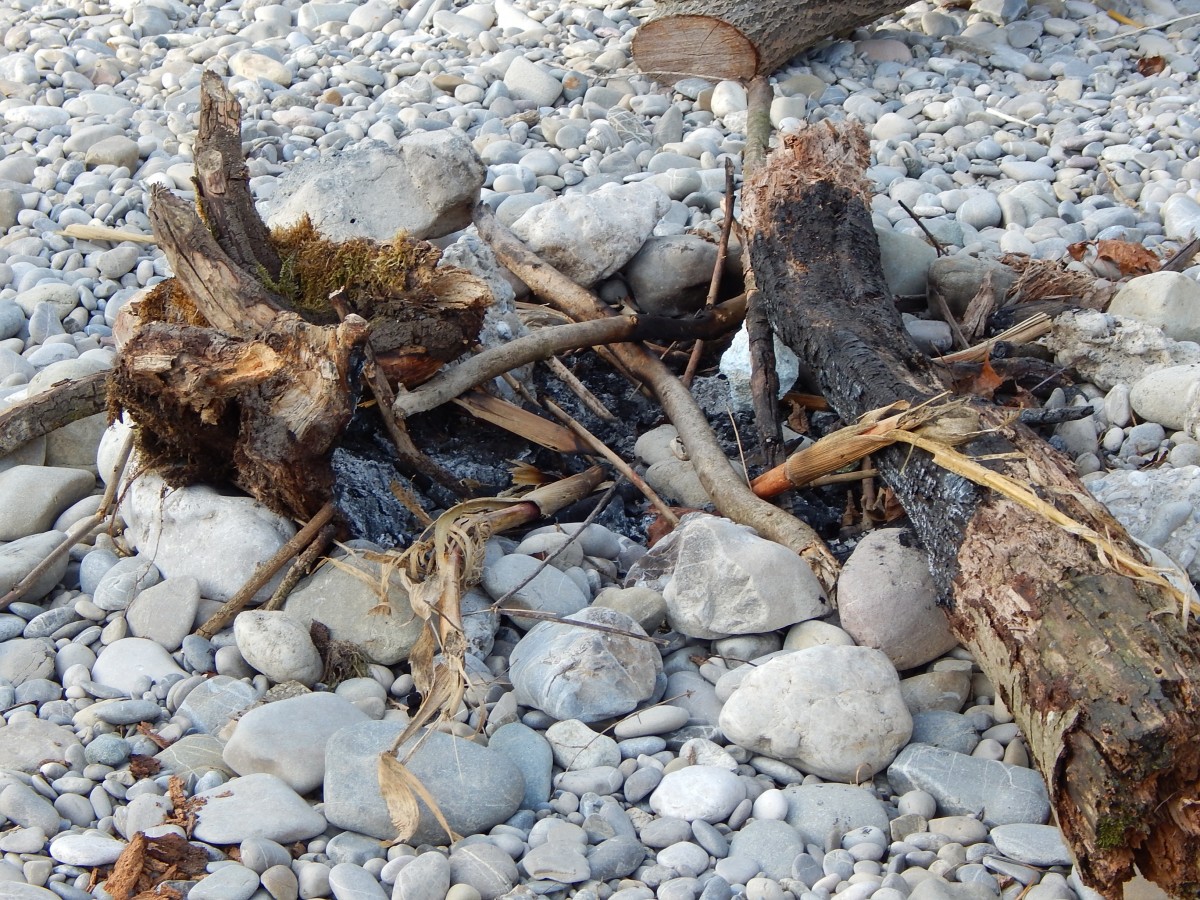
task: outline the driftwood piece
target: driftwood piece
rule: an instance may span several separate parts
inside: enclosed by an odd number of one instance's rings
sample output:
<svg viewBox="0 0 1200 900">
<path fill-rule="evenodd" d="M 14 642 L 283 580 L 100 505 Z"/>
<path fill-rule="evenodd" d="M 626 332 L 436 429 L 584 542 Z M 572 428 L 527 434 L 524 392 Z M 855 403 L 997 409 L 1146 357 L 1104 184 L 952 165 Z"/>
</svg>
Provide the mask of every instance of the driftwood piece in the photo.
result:
<svg viewBox="0 0 1200 900">
<path fill-rule="evenodd" d="M 110 383 L 110 407 L 133 413 L 141 461 L 176 485 L 195 481 L 232 482 L 279 512 L 307 521 L 332 498 L 331 456 L 357 404 L 364 369 L 374 390 L 389 406 L 393 394 L 383 375 L 410 386 L 428 379 L 447 360 L 463 354 L 475 340 L 491 295 L 482 281 L 461 269 L 441 266 L 438 248 L 400 236 L 385 245 L 362 239 L 334 243 L 322 237 L 306 219 L 278 233 L 268 233 L 253 204 L 240 141 L 240 104 L 214 73 L 202 75 L 200 122 L 195 149 L 198 211 L 159 187 L 152 194 L 149 215 L 155 235 L 176 276 L 150 289 L 132 308 L 130 333 Z M 401 466 L 456 487 L 453 478 L 428 462 L 397 427 L 391 427 L 402 453 Z M 335 310 L 331 294 L 345 303 Z"/>
<path fill-rule="evenodd" d="M 894 0 L 849 0 L 839 3 L 797 0 L 658 0 L 654 16 L 640 26 L 632 44 L 633 60 L 643 72 L 668 83 L 683 77 L 698 76 L 714 79 L 748 80 L 756 75 L 768 75 L 793 56 L 827 36 L 865 24 L 904 7 L 905 3 Z"/>
<path fill-rule="evenodd" d="M 40 393 L 0 410 L 0 456 L 10 453 L 28 442 L 78 420 L 105 411 L 108 371 L 100 371 L 83 377 L 59 383 Z"/>
<path fill-rule="evenodd" d="M 984 491 L 936 466 L 927 454 L 904 447 L 882 451 L 872 457 L 908 513 L 928 552 L 956 636 L 970 648 L 1021 726 L 1085 883 L 1114 900 L 1136 864 L 1145 876 L 1176 896 L 1194 897 L 1200 889 L 1200 726 L 1199 658 L 1195 634 L 1186 632 L 1173 612 L 1175 596 L 1162 584 L 1128 577 L 1105 563 L 1093 546 L 997 492 Z M 882 275 L 862 170 L 869 154 L 860 130 L 823 123 L 792 136 L 745 188 L 750 253 L 776 330 L 810 368 L 834 409 L 847 421 L 899 399 L 920 402 L 943 390 L 936 372 L 908 341 Z M 1121 527 L 1078 481 L 1071 463 L 1004 411 L 975 402 L 986 435 L 960 449 L 967 454 L 1014 454 L 988 464 L 1109 539 L 1120 552 L 1140 556 Z"/>
<path fill-rule="evenodd" d="M 219 76 L 210 69 L 202 73 L 200 89 L 203 96 L 195 145 L 195 181 L 201 214 L 221 247 L 244 271 L 254 273 L 259 266 L 273 279 L 279 278 L 282 262 L 270 241 L 266 225 L 257 214 L 249 187 L 249 172 L 242 152 L 241 135 L 241 105 Z"/>
</svg>

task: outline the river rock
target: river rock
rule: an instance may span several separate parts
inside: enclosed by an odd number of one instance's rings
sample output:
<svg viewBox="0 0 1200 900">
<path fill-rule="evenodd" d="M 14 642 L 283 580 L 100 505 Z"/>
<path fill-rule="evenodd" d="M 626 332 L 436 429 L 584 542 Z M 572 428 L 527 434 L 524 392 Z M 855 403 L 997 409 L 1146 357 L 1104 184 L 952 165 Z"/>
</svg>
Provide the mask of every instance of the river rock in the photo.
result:
<svg viewBox="0 0 1200 900">
<path fill-rule="evenodd" d="M 203 734 L 218 734 L 232 718 L 255 702 L 259 696 L 259 692 L 251 683 L 223 675 L 218 675 L 204 681 L 189 692 L 179 707 L 179 714 L 188 719 L 196 730 Z"/>
<path fill-rule="evenodd" d="M 723 707 L 719 724 L 729 739 L 749 749 L 832 781 L 858 782 L 885 768 L 911 736 L 912 720 L 901 695 L 896 671 L 882 652 L 866 647 L 822 646 L 780 655 L 749 672 Z"/>
<path fill-rule="evenodd" d="M 200 591 L 198 582 L 189 575 L 166 580 L 147 588 L 135 597 L 126 610 L 126 617 L 132 636 L 153 640 L 169 651 L 176 651 L 191 631 L 199 607 Z"/>
<path fill-rule="evenodd" d="M 439 732 L 428 733 L 410 759 L 405 757 L 416 740 L 411 739 L 399 748 L 398 755 L 410 773 L 424 785 L 455 832 L 464 836 L 480 833 L 508 819 L 519 807 L 525 790 L 519 769 L 505 756 L 469 741 Z M 397 835 L 378 783 L 378 757 L 406 727 L 402 721 L 370 721 L 340 729 L 327 743 L 324 788 L 324 812 L 331 824 L 381 839 L 392 839 Z M 408 840 L 412 844 L 448 842 L 445 832 L 422 800 L 418 800 L 420 815 L 416 831 Z"/>
<path fill-rule="evenodd" d="M 324 670 L 324 663 L 312 640 L 306 627 L 284 612 L 247 611 L 239 614 L 234 622 L 234 633 L 237 647 L 245 661 L 255 669 L 277 683 L 296 681 L 309 687 L 319 680 Z"/>
<path fill-rule="evenodd" d="M 1150 273 L 1133 278 L 1124 284 L 1113 298 L 1108 308 L 1110 314 L 1129 317 L 1161 328 L 1164 334 L 1175 340 L 1200 342 L 1200 284 L 1183 273 L 1167 271 Z"/>
<path fill-rule="evenodd" d="M 1036 771 L 996 761 L 969 756 L 914 742 L 901 751 L 888 769 L 888 781 L 896 792 L 923 790 L 934 796 L 942 815 L 979 815 L 988 826 L 1017 823 L 1043 824 L 1049 816 L 1050 806 L 1045 783 Z"/>
<path fill-rule="evenodd" d="M 1048 825 L 1015 823 L 995 826 L 990 833 L 990 840 L 1006 857 L 1020 863 L 1042 867 L 1074 865 L 1074 859 L 1064 840 L 1060 828 Z"/>
<path fill-rule="evenodd" d="M 990 276 L 993 289 L 1002 300 L 1016 281 L 1017 275 L 1014 270 L 998 261 L 957 254 L 937 258 L 930 264 L 927 275 L 929 295 L 940 294 L 954 315 L 961 318 L 986 278 Z M 994 198 L 984 194 L 995 213 L 995 222 L 989 224 L 998 224 L 1000 217 L 1000 209 Z M 940 310 L 931 304 L 930 312 L 940 317 Z M 961 219 L 963 214 L 961 207 L 958 214 Z"/>
<path fill-rule="evenodd" d="M 613 274 L 630 260 L 644 244 L 657 223 L 669 210 L 671 200 L 660 188 L 645 184 L 631 183 L 618 185 L 608 184 L 589 194 L 570 194 L 536 206 L 525 212 L 512 226 L 512 231 L 543 259 L 580 284 L 590 285 Z"/>
<path fill-rule="evenodd" d="M 68 749 L 79 746 L 80 742 L 70 727 L 57 725 L 40 719 L 30 718 L 19 718 L 0 729 L 0 769 L 32 773 L 49 760 L 64 761 Z"/>
<path fill-rule="evenodd" d="M 625 280 L 639 308 L 645 313 L 655 315 L 677 316 L 696 311 L 704 303 L 718 252 L 717 244 L 696 235 L 684 234 L 649 238 L 623 270 Z"/>
<path fill-rule="evenodd" d="M 51 528 L 60 513 L 92 492 L 95 486 L 95 479 L 89 472 L 78 469 L 27 465 L 18 465 L 0 472 L 0 541 L 11 541 L 44 532 Z"/>
<path fill-rule="evenodd" d="M 806 844 L 824 845 L 832 833 L 844 834 L 858 828 L 875 827 L 887 832 L 889 819 L 883 803 L 867 789 L 846 784 L 804 784 L 785 787 L 783 791 L 788 807 L 786 822 L 799 830 Z"/>
<path fill-rule="evenodd" d="M 235 844 L 250 838 L 263 838 L 285 844 L 313 837 L 326 829 L 326 819 L 276 776 L 264 773 L 258 773 L 230 780 L 219 786 L 194 795 L 200 803 L 193 835 L 198 840 L 214 844 Z"/>
<path fill-rule="evenodd" d="M 944 612 L 937 602 L 937 590 L 931 574 L 927 555 L 908 529 L 884 528 L 867 532 L 845 563 L 838 581 L 838 609 L 841 626 L 859 645 L 882 650 L 899 670 L 916 667 L 939 657 L 957 645 Z"/>
<path fill-rule="evenodd" d="M 0 643 L 0 677 L 15 685 L 21 685 L 29 681 L 51 677 L 54 673 L 55 644 L 50 638 L 13 638 Z"/>
<path fill-rule="evenodd" d="M 726 821 L 733 810 L 746 798 L 746 790 L 736 773 L 720 767 L 699 765 L 686 767 L 667 773 L 650 797 L 649 804 L 652 810 L 661 817 L 672 817 L 690 822 L 700 819 L 711 824 Z"/>
<path fill-rule="evenodd" d="M 402 138 L 393 148 L 377 141 L 300 163 L 282 177 L 270 205 L 268 225 L 274 228 L 293 223 L 306 214 L 320 233 L 331 240 L 342 241 L 361 236 L 386 243 L 402 232 L 415 239 L 438 237 L 468 226 L 486 171 L 465 133 L 451 127 L 439 131 L 419 131 Z M 404 203 L 394 202 L 397 197 L 406 198 Z"/>
<path fill-rule="evenodd" d="M 188 576 L 196 579 L 203 597 L 224 602 L 231 598 L 266 560 L 294 535 L 296 528 L 289 520 L 248 497 L 223 494 L 203 484 L 170 489 L 160 477 L 145 472 L 128 484 L 120 509 L 127 522 L 133 544 L 151 557 L 165 578 Z M 282 576 L 282 571 L 254 596 L 260 601 L 269 598 Z"/>
<path fill-rule="evenodd" d="M 1136 380 L 1129 390 L 1129 403 L 1135 413 L 1145 422 L 1157 423 L 1167 428 L 1187 431 L 1194 434 L 1200 433 L 1200 364 L 1192 364 L 1160 368 L 1147 373 Z"/>
<path fill-rule="evenodd" d="M 0 547 L 0 591 L 7 593 L 38 567 L 54 548 L 58 546 L 67 535 L 61 531 L 48 531 L 15 540 Z M 70 561 L 69 555 L 63 554 L 40 576 L 28 587 L 24 599 L 29 602 L 35 602 L 45 597 L 64 576 Z"/>
<path fill-rule="evenodd" d="M 679 526 L 655 547 L 655 553 L 672 553 L 676 559 L 672 577 L 663 592 L 670 625 L 679 632 L 697 638 L 721 638 L 736 634 L 755 634 L 771 631 L 826 614 L 829 610 L 819 581 L 802 559 L 782 546 L 759 537 L 750 529 L 719 517 L 695 514 L 684 517 Z"/>
<path fill-rule="evenodd" d="M 506 597 L 503 608 L 517 610 L 532 610 L 563 617 L 582 611 L 588 605 L 588 598 L 578 585 L 565 573 L 553 566 L 543 566 L 541 559 L 511 552 L 485 568 L 483 573 L 482 586 L 494 601 Z M 522 629 L 532 629 L 542 620 L 521 616 L 516 613 L 508 613 L 509 617 Z"/>
<path fill-rule="evenodd" d="M 262 772 L 277 776 L 301 796 L 307 794 L 323 784 L 325 770 L 325 751 L 329 738 L 340 729 L 370 719 L 367 715 L 339 695 L 326 692 L 313 692 L 255 707 L 241 717 L 224 749 L 223 759 L 239 776 Z"/>
<path fill-rule="evenodd" d="M 510 659 L 510 675 L 518 703 L 540 709 L 557 719 L 577 719 L 583 722 L 592 722 L 628 713 L 653 694 L 663 676 L 661 657 L 653 645 L 643 640 L 572 625 L 572 621 L 595 623 L 635 634 L 646 634 L 639 625 L 623 613 L 600 607 L 592 607 L 567 617 L 564 622 L 542 622 L 530 630 L 513 649 Z"/>
<path fill-rule="evenodd" d="M 356 550 L 335 556 L 298 584 L 285 603 L 284 610 L 307 628 L 315 620 L 330 628 L 330 639 L 349 641 L 361 647 L 375 663 L 389 666 L 406 659 L 422 630 L 425 621 L 413 613 L 407 594 L 394 571 L 387 580 L 386 611 L 382 611 L 379 587 L 382 582 L 382 563 L 368 559 L 366 552 Z"/>
<path fill-rule="evenodd" d="M 92 667 L 92 679 L 99 684 L 129 693 L 138 689 L 145 678 L 155 683 L 173 675 L 185 676 L 186 672 L 179 667 L 163 647 L 155 642 L 140 638 L 122 638 L 103 648 Z"/>
</svg>

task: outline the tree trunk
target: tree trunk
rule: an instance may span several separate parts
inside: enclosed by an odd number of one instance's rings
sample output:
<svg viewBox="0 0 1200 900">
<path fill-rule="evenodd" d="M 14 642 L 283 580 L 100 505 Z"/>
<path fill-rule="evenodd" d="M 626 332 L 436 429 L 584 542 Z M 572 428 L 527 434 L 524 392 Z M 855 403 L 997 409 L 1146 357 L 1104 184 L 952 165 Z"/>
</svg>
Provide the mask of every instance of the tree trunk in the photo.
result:
<svg viewBox="0 0 1200 900">
<path fill-rule="evenodd" d="M 936 466 L 926 453 L 899 446 L 874 457 L 928 550 L 955 634 L 974 654 L 1023 729 L 1085 883 L 1114 900 L 1137 864 L 1145 876 L 1175 895 L 1194 897 L 1200 889 L 1200 702 L 1197 642 L 1168 610 L 1179 607 L 1164 585 L 1123 575 L 1099 558 L 1093 546 L 1005 496 L 981 488 Z M 748 182 L 744 192 L 749 250 L 771 321 L 783 340 L 809 365 L 830 405 L 847 421 L 897 400 L 923 401 L 945 390 L 937 371 L 911 346 L 884 282 L 862 172 L 869 156 L 861 130 L 824 123 L 787 138 L 783 146 Z M 989 467 L 1033 488 L 1042 499 L 1110 539 L 1113 545 L 1140 558 L 1123 529 L 1080 485 L 1071 463 L 1001 409 L 975 402 L 987 434 L 960 449 L 967 455 L 1010 453 Z"/>
<path fill-rule="evenodd" d="M 848 0 L 841 2 L 802 0 L 658 0 L 654 16 L 640 26 L 632 44 L 633 59 L 642 71 L 667 84 L 690 76 L 747 81 L 756 75 L 769 75 L 793 56 L 831 34 L 865 24 L 906 6 L 896 0 Z"/>
</svg>

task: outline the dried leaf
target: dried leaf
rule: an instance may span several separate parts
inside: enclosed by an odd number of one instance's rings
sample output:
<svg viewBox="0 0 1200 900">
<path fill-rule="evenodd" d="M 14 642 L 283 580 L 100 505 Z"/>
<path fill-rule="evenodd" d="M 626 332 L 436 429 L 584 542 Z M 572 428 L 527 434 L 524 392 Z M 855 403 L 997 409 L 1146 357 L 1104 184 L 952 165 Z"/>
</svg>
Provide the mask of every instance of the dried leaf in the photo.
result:
<svg viewBox="0 0 1200 900">
<path fill-rule="evenodd" d="M 1137 69 L 1140 74 L 1147 77 L 1161 73 L 1166 68 L 1166 62 L 1164 58 L 1160 56 L 1151 56 L 1142 58 L 1137 61 Z"/>
<path fill-rule="evenodd" d="M 956 386 L 960 393 L 971 393 L 986 399 L 992 399 L 995 392 L 1003 383 L 1005 379 L 997 373 L 991 364 L 989 359 L 985 359 L 982 363 L 978 373 L 965 379 Z"/>
<path fill-rule="evenodd" d="M 1116 265 L 1124 276 L 1147 274 L 1158 271 L 1161 264 L 1159 258 L 1152 252 L 1140 244 L 1121 240 L 1109 239 L 1097 241 L 1097 256 Z"/>
<path fill-rule="evenodd" d="M 397 833 L 396 840 L 399 844 L 405 842 L 415 834 L 419 821 L 419 808 L 416 797 L 408 785 L 406 777 L 408 773 L 404 766 L 389 752 L 382 752 L 379 757 L 377 767 L 377 775 L 381 791 L 387 805 L 390 819 Z"/>
<path fill-rule="evenodd" d="M 437 803 L 420 780 L 413 775 L 402 763 L 388 752 L 380 753 L 378 772 L 381 789 L 386 800 L 392 821 L 398 832 L 397 842 L 405 842 L 415 834 L 419 821 L 419 810 L 418 799 L 425 803 L 451 842 L 459 840 L 461 836 L 452 829 Z"/>
<path fill-rule="evenodd" d="M 516 460 L 509 460 L 511 465 L 509 470 L 513 484 L 519 486 L 538 486 L 550 483 L 554 478 L 531 464 Z"/>
</svg>

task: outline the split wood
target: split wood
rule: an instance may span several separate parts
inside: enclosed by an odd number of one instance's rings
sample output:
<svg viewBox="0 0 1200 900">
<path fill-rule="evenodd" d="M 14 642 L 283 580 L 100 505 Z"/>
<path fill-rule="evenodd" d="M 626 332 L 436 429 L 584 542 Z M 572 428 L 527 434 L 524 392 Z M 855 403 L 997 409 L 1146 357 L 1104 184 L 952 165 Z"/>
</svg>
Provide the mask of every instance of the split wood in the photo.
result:
<svg viewBox="0 0 1200 900">
<path fill-rule="evenodd" d="M 704 415 L 688 391 L 663 363 L 639 345 L 617 344 L 610 349 L 637 378 L 651 388 L 684 443 L 702 485 L 722 515 L 755 528 L 760 534 L 793 550 L 805 559 L 827 590 L 833 589 L 839 566 L 817 533 L 800 520 L 754 495 L 725 456 Z M 474 219 L 479 232 L 501 261 L 538 295 L 577 320 L 592 320 L 613 316 L 611 310 L 597 297 L 537 257 L 508 230 L 502 226 L 486 206 L 478 205 Z"/>
</svg>

